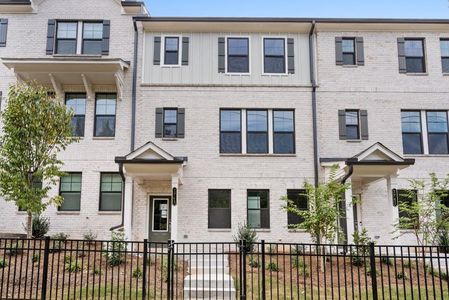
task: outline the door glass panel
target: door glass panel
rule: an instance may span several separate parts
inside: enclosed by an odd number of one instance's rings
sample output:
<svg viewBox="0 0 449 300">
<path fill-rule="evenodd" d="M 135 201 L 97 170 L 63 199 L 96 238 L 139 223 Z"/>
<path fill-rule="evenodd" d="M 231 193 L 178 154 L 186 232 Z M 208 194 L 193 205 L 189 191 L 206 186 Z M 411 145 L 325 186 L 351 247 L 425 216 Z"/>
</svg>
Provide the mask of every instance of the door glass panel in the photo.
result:
<svg viewBox="0 0 449 300">
<path fill-rule="evenodd" d="M 169 215 L 168 200 L 166 199 L 154 199 L 153 206 L 153 231 L 168 231 L 168 221 Z"/>
</svg>

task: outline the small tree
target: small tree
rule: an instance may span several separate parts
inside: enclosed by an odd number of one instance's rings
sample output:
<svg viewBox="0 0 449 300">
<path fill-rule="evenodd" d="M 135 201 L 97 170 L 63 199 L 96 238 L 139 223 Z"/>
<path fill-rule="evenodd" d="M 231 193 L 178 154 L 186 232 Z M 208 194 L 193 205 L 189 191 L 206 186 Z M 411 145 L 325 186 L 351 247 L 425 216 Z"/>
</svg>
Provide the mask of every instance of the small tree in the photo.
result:
<svg viewBox="0 0 449 300">
<path fill-rule="evenodd" d="M 294 202 L 285 197 L 283 198 L 287 203 L 283 208 L 287 211 L 301 217 L 304 221 L 298 224 L 288 226 L 293 229 L 302 229 L 309 233 L 315 243 L 322 244 L 325 242 L 330 242 L 335 240 L 336 235 L 339 230 L 338 223 L 338 219 L 341 215 L 340 208 L 340 203 L 344 201 L 344 197 L 345 191 L 349 188 L 349 184 L 344 184 L 337 180 L 336 175 L 338 167 L 333 165 L 328 181 L 315 186 L 307 182 L 304 184 L 308 201 L 308 210 L 302 210 L 297 207 Z"/>
<path fill-rule="evenodd" d="M 65 106 L 49 96 L 45 88 L 34 85 L 17 85 L 9 87 L 8 104 L 1 116 L 3 124 L 3 131 L 0 141 L 2 146 L 0 150 L 0 194 L 8 201 L 14 202 L 19 208 L 27 212 L 26 230 L 28 239 L 32 237 L 32 214 L 40 215 L 50 205 L 60 205 L 62 198 L 58 196 L 48 198 L 48 192 L 62 174 L 60 170 L 62 163 L 57 157 L 58 153 L 63 150 L 71 143 L 75 141 L 72 135 L 71 119 L 72 113 L 67 110 Z"/>
<path fill-rule="evenodd" d="M 394 224 L 395 230 L 398 234 L 396 238 L 404 234 L 404 230 L 411 230 L 416 238 L 417 244 L 423 246 L 430 245 L 434 245 L 437 241 L 441 231 L 449 229 L 449 208 L 439 200 L 447 195 L 449 184 L 449 173 L 444 180 L 439 180 L 435 173 L 430 173 L 431 181 L 417 180 L 410 180 L 410 188 L 404 196 L 410 200 L 399 202 L 399 209 L 402 213 L 398 220 L 398 222 Z"/>
</svg>

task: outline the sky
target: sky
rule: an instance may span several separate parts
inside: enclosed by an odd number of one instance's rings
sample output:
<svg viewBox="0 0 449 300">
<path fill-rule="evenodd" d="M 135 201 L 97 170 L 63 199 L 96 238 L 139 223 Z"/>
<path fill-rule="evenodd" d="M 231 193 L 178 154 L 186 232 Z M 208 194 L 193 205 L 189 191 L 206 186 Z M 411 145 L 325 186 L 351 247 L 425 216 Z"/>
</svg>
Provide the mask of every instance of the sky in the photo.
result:
<svg viewBox="0 0 449 300">
<path fill-rule="evenodd" d="M 204 16 L 239 17 L 313 17 L 366 18 L 438 18 L 449 19 L 449 0 L 275 0 L 277 1 L 269 0 L 144 0 L 152 16 Z"/>
</svg>

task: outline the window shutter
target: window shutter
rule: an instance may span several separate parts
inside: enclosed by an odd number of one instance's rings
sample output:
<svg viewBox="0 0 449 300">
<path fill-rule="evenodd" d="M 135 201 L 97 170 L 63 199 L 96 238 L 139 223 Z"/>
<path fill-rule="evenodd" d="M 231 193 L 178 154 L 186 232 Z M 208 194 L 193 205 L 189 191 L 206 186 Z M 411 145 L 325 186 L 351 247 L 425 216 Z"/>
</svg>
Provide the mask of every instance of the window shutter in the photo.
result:
<svg viewBox="0 0 449 300">
<path fill-rule="evenodd" d="M 184 138 L 185 136 L 185 109 L 183 108 L 178 108 L 177 114 L 177 137 L 180 138 Z"/>
<path fill-rule="evenodd" d="M 364 56 L 364 42 L 363 37 L 356 37 L 356 49 L 357 65 L 361 65 L 362 67 L 365 63 Z"/>
<path fill-rule="evenodd" d="M 288 72 L 289 74 L 293 74 L 295 73 L 295 69 L 294 52 L 294 39 L 292 38 L 288 38 L 287 41 L 287 47 L 288 65 Z"/>
<path fill-rule="evenodd" d="M 156 119 L 155 128 L 155 137 L 158 138 L 162 138 L 163 136 L 163 108 L 156 108 L 156 116 L 155 121 Z"/>
<path fill-rule="evenodd" d="M 339 139 L 342 140 L 346 140 L 346 111 L 344 110 L 339 110 L 338 113 L 339 132 Z"/>
<path fill-rule="evenodd" d="M 397 40 L 398 46 L 398 50 L 399 68 L 399 72 L 402 73 L 406 73 L 407 71 L 406 65 L 405 48 L 405 39 L 403 38 L 398 38 Z"/>
<path fill-rule="evenodd" d="M 225 73 L 225 38 L 221 37 L 219 38 L 218 39 L 218 72 L 221 73 Z"/>
<path fill-rule="evenodd" d="M 103 20 L 103 31 L 102 50 L 102 55 L 109 55 L 110 43 L 110 21 L 108 20 Z"/>
<path fill-rule="evenodd" d="M 162 37 L 156 36 L 154 38 L 154 51 L 153 64 L 156 65 L 160 65 L 161 46 L 161 38 Z"/>
<path fill-rule="evenodd" d="M 368 122 L 368 115 L 367 110 L 360 110 L 360 115 L 361 129 L 361 139 L 363 140 L 367 140 L 369 139 Z"/>
<path fill-rule="evenodd" d="M 8 19 L 0 19 L 0 47 L 6 47 L 7 37 Z"/>
<path fill-rule="evenodd" d="M 47 38 L 46 53 L 48 55 L 52 55 L 54 52 L 55 37 L 56 27 L 56 20 L 52 19 L 51 18 L 48 22 Z"/>
<path fill-rule="evenodd" d="M 336 60 L 336 64 L 339 65 L 343 65 L 343 56 L 342 41 L 342 37 L 337 37 L 335 38 L 335 42 Z"/>
<path fill-rule="evenodd" d="M 189 37 L 183 37 L 182 40 L 182 65 L 188 65 L 189 63 Z"/>
</svg>

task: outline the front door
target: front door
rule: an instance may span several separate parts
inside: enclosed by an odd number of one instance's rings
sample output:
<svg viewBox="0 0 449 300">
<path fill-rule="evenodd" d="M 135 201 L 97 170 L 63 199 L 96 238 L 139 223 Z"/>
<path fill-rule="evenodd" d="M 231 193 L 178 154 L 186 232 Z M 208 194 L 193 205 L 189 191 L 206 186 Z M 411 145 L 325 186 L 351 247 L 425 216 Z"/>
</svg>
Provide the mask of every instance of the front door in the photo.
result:
<svg viewBox="0 0 449 300">
<path fill-rule="evenodd" d="M 170 208 L 171 202 L 171 198 L 166 196 L 150 196 L 150 204 L 149 237 L 149 241 L 154 242 L 166 242 L 170 239 L 171 235 L 170 231 L 171 223 L 171 212 Z"/>
</svg>

